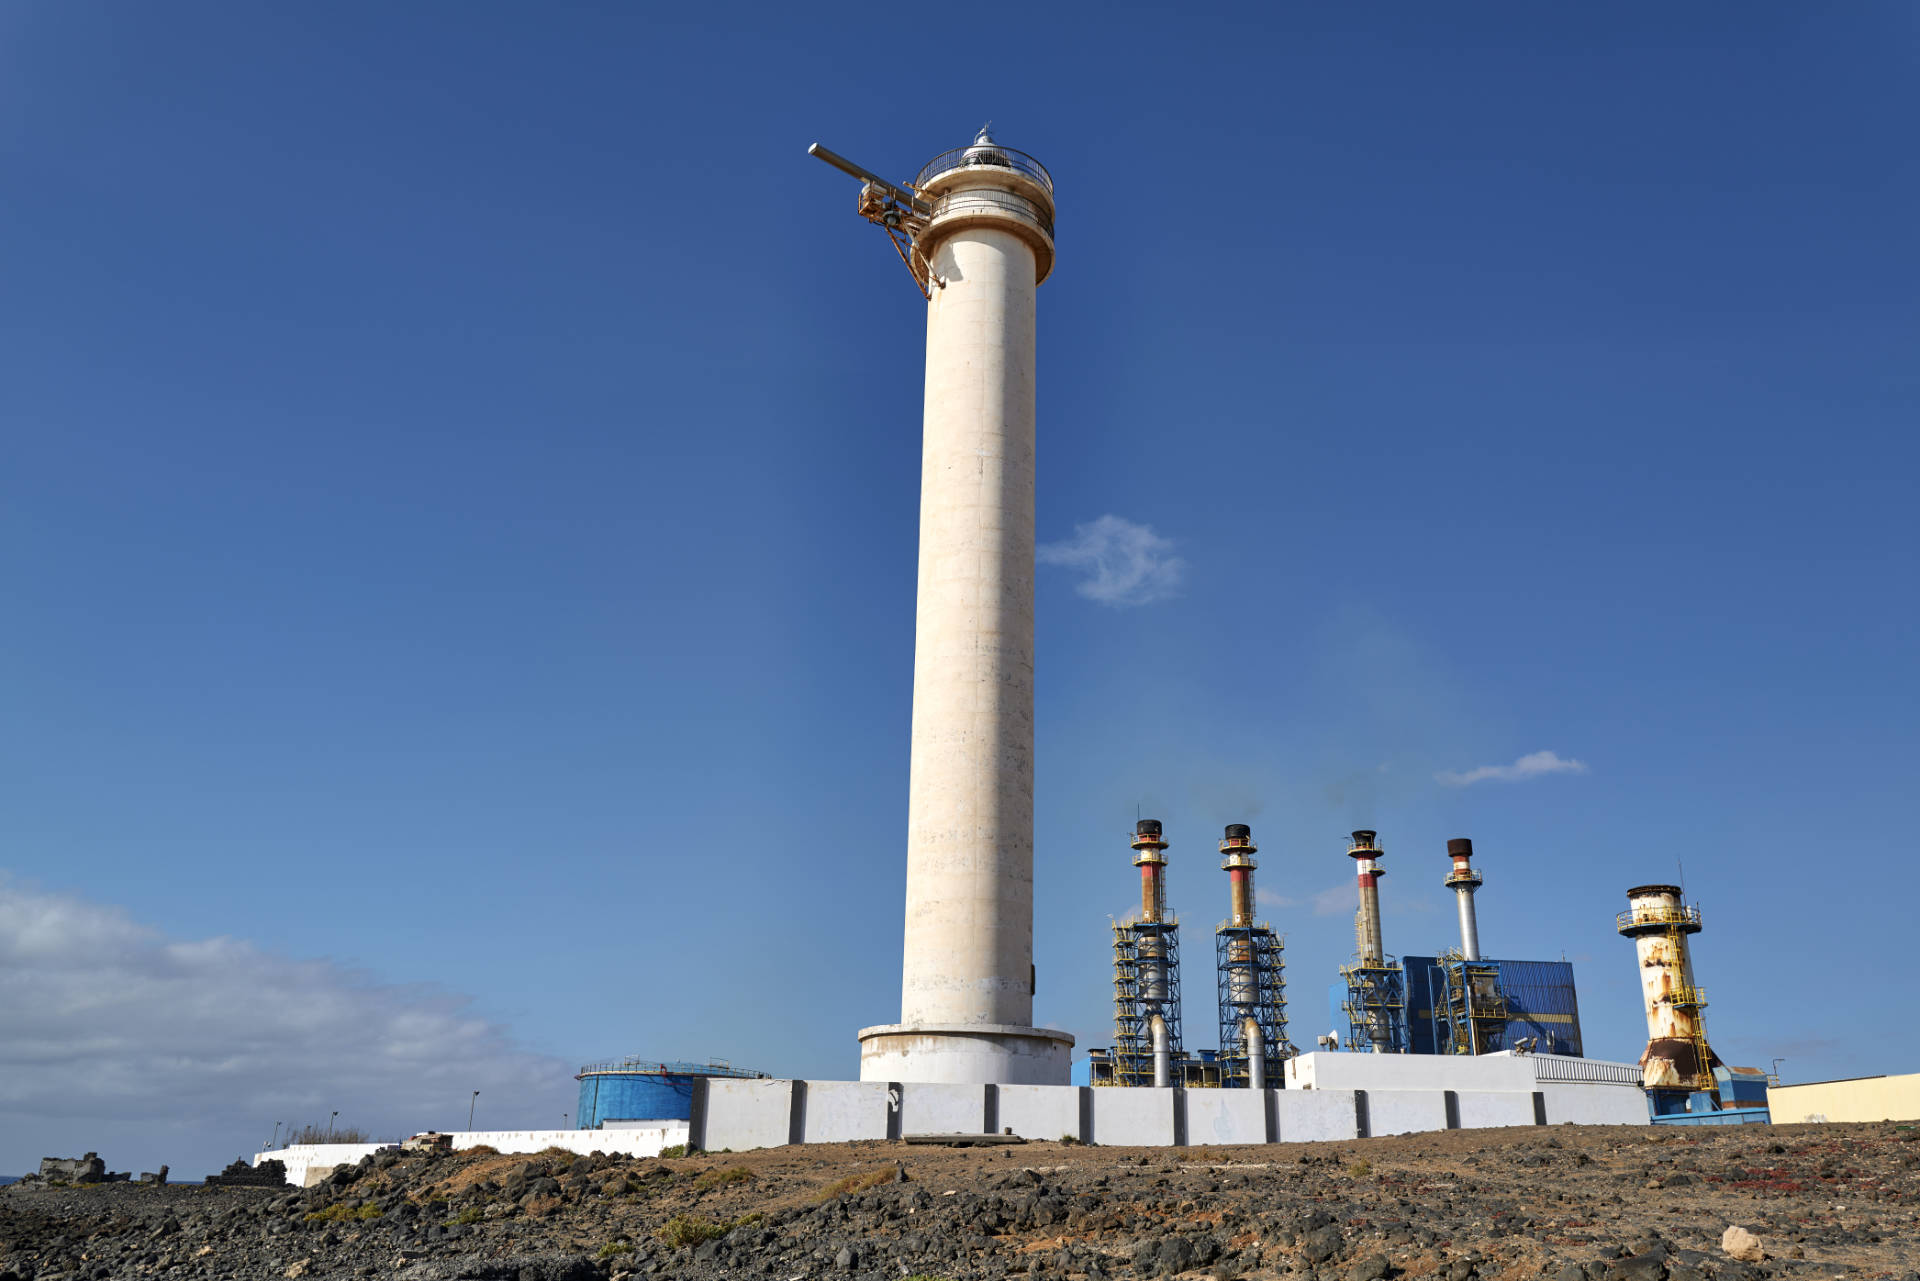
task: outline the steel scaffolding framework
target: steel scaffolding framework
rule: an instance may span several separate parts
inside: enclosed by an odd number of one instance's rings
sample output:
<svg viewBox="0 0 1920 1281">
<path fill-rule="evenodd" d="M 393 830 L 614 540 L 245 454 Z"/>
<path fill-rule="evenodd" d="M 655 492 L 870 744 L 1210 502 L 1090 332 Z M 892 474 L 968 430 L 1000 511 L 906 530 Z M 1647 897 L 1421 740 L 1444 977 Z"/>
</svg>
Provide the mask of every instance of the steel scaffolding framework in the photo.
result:
<svg viewBox="0 0 1920 1281">
<path fill-rule="evenodd" d="M 1410 1050 L 1406 1012 L 1404 972 L 1400 964 L 1391 957 L 1383 957 L 1377 960 L 1362 958 L 1339 970 L 1347 986 L 1347 996 L 1342 1007 L 1349 1020 L 1349 1048 L 1355 1051 L 1406 1054 Z"/>
<path fill-rule="evenodd" d="M 1153 1056 L 1150 1027 L 1151 1016 L 1158 1012 L 1167 1025 L 1171 1055 L 1176 1066 L 1183 1057 L 1178 921 L 1171 918 L 1153 923 L 1132 918 L 1113 924 L 1115 1041 L 1112 1051 L 1112 1077 L 1097 1084 L 1153 1085 Z M 1163 996 L 1149 992 L 1151 973 L 1158 966 Z"/>
<path fill-rule="evenodd" d="M 1438 967 L 1428 973 L 1430 1007 L 1434 1026 L 1434 1041 L 1443 1054 L 1476 1055 L 1503 1049 L 1510 1012 L 1498 962 L 1466 961 L 1460 949 L 1450 949 L 1437 956 Z"/>
<path fill-rule="evenodd" d="M 1219 1085 L 1245 1089 L 1249 1084 L 1249 1067 L 1244 1028 L 1245 1018 L 1252 1016 L 1260 1029 L 1263 1043 L 1264 1079 L 1269 1087 L 1279 1087 L 1282 1064 L 1297 1053 L 1288 1039 L 1285 1009 L 1283 939 L 1264 923 L 1236 927 L 1229 919 L 1216 929 L 1216 967 L 1219 1027 Z"/>
</svg>

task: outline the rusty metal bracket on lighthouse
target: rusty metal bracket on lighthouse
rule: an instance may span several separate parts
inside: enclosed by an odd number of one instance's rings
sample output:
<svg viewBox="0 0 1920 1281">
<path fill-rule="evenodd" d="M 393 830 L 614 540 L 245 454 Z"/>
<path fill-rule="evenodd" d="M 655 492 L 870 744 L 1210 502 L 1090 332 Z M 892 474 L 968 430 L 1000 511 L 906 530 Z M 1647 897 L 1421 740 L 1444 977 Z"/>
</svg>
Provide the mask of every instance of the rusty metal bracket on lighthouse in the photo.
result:
<svg viewBox="0 0 1920 1281">
<path fill-rule="evenodd" d="M 923 297 L 930 300 L 932 287 L 940 282 L 931 274 L 930 265 L 917 247 L 917 236 L 926 228 L 934 207 L 913 189 L 890 182 L 816 143 L 809 146 L 808 153 L 863 182 L 857 206 L 858 214 L 885 231 Z"/>
</svg>

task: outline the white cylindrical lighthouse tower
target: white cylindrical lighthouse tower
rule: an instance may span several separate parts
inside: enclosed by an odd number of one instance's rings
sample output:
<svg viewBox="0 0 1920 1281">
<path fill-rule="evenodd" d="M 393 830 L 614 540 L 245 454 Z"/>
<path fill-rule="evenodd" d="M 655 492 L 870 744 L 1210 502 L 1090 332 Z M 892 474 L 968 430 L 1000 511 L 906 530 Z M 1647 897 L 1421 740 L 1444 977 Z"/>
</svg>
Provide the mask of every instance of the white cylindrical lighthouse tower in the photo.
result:
<svg viewBox="0 0 1920 1281">
<path fill-rule="evenodd" d="M 860 1031 L 862 1080 L 1067 1084 L 1071 1035 L 1033 1027 L 1032 893 L 1036 290 L 1053 266 L 1053 181 L 1037 160 L 997 144 L 983 129 L 972 145 L 937 156 L 913 181 L 903 219 L 888 223 L 928 297 L 920 535 L 911 753 L 901 1022 Z"/>
</svg>

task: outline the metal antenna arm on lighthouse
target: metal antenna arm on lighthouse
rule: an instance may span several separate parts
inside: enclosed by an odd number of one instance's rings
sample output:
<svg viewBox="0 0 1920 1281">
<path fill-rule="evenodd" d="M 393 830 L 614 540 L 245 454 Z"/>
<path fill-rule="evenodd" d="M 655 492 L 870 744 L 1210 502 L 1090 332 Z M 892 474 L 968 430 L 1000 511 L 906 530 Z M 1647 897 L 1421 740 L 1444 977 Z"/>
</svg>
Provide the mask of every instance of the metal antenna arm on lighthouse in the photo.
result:
<svg viewBox="0 0 1920 1281">
<path fill-rule="evenodd" d="M 922 472 L 901 1015 L 899 1023 L 860 1032 L 862 1080 L 917 1082 L 1067 1084 L 1071 1035 L 1033 1027 L 1033 622 L 1035 446 L 1035 296 L 1053 261 L 1053 185 L 1038 161 L 997 143 L 983 130 L 971 145 L 937 155 L 909 184 L 892 184 L 816 145 L 811 153 L 862 181 L 859 214 L 886 229 L 928 300 Z"/>
</svg>

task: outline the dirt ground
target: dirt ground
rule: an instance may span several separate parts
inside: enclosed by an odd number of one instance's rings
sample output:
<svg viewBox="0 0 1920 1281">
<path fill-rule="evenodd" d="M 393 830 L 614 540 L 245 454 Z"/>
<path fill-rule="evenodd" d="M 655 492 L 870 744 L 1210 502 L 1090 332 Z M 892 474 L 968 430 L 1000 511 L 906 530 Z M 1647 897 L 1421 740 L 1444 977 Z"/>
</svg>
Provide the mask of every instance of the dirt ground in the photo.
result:
<svg viewBox="0 0 1920 1281">
<path fill-rule="evenodd" d="M 1886 1124 L 1708 1128 L 1564 1127 L 1449 1132 L 1327 1143 L 1147 1150 L 1037 1142 L 989 1149 L 869 1142 L 644 1160 L 564 1154 L 423 1156 L 382 1153 L 306 1192 L 229 1189 L 9 1189 L 0 1195 L 0 1279 L 156 1275 L 566 1278 L 691 1277 L 998 1279 L 1013 1273 L 1069 1281 L 1132 1277 L 1285 1278 L 1289 1281 L 1716 1281 L 1779 1277 L 1920 1278 L 1920 1128 Z M 1756 1238 L 1729 1253 L 1722 1240 L 1735 1224 Z"/>
</svg>

